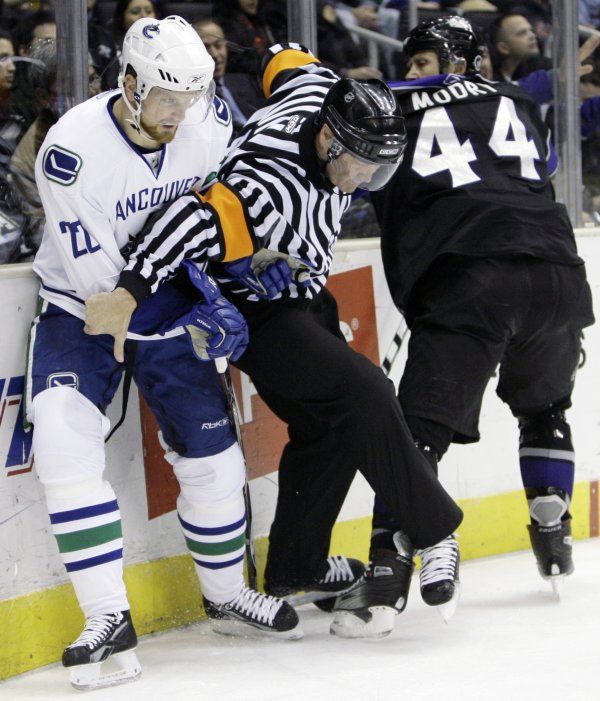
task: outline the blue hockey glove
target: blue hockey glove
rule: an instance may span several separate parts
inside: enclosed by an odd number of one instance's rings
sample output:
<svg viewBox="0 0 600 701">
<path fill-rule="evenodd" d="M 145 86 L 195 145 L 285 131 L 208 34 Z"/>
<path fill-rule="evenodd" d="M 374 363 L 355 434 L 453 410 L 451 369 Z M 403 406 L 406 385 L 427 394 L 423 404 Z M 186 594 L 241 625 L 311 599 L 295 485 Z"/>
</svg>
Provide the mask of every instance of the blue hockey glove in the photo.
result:
<svg viewBox="0 0 600 701">
<path fill-rule="evenodd" d="M 212 360 L 222 357 L 226 357 L 233 361 L 239 359 L 247 347 L 249 340 L 248 328 L 244 318 L 234 305 L 221 296 L 212 302 L 200 303 L 196 304 L 188 315 L 182 318 L 181 322 L 190 338 L 193 350 L 197 357 L 202 360 Z"/>
<path fill-rule="evenodd" d="M 179 318 L 171 327 L 183 326 L 191 341 L 193 350 L 197 357 L 202 360 L 212 360 L 223 356 L 235 361 L 242 355 L 248 344 L 249 338 L 248 328 L 244 318 L 234 305 L 222 296 L 216 282 L 207 274 L 190 261 L 185 261 L 183 265 L 194 287 L 202 293 L 206 301 L 196 303 L 189 313 Z"/>
<path fill-rule="evenodd" d="M 288 288 L 293 281 L 301 287 L 307 286 L 310 282 L 308 273 L 309 267 L 304 263 L 282 253 L 280 253 L 263 249 L 252 257 L 243 258 L 224 265 L 224 269 L 231 278 L 242 284 L 253 292 L 261 299 L 273 299 Z"/>
</svg>

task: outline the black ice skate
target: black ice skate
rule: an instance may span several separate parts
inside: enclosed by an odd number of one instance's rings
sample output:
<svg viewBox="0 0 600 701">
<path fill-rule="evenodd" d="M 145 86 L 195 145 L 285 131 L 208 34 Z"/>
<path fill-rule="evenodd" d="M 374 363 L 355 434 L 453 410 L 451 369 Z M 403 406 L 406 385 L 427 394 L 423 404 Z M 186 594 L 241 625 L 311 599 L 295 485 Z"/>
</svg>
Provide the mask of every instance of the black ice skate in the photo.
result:
<svg viewBox="0 0 600 701">
<path fill-rule="evenodd" d="M 70 668 L 70 681 L 73 687 L 80 690 L 86 690 L 119 684 L 137 679 L 141 673 L 141 667 L 134 651 L 137 645 L 137 637 L 132 622 L 129 610 L 94 616 L 87 619 L 82 634 L 64 650 L 62 660 L 63 665 Z M 118 667 L 117 671 L 101 674 L 101 666 L 110 656 Z"/>
<path fill-rule="evenodd" d="M 269 594 L 280 597 L 293 606 L 309 603 L 315 603 L 320 609 L 330 612 L 333 608 L 337 597 L 349 590 L 352 585 L 358 580 L 365 570 L 365 566 L 361 561 L 341 556 L 329 556 L 310 583 L 295 587 L 265 583 L 266 590 Z"/>
<path fill-rule="evenodd" d="M 377 638 L 387 636 L 393 629 L 396 615 L 404 610 L 406 606 L 413 569 L 413 549 L 407 537 L 398 532 L 393 538 L 398 552 L 383 549 L 371 551 L 372 560 L 363 575 L 349 591 L 337 598 L 333 610 L 334 618 L 330 628 L 330 633 L 347 638 Z"/>
<path fill-rule="evenodd" d="M 536 558 L 539 572 L 542 578 L 550 581 L 556 598 L 560 598 L 560 588 L 565 577 L 573 573 L 574 568 L 572 552 L 571 518 L 552 526 L 545 526 L 538 524 L 530 524 L 528 527 L 532 548 Z"/>
<path fill-rule="evenodd" d="M 299 626 L 299 621 L 297 613 L 291 605 L 281 599 L 261 593 L 244 586 L 238 595 L 232 601 L 222 604 L 216 604 L 204 598 L 204 607 L 212 628 L 216 632 L 227 635 L 236 635 L 247 636 L 254 632 L 263 635 L 268 635 L 288 639 L 299 639 L 303 637 L 303 632 Z"/>
<path fill-rule="evenodd" d="M 531 519 L 531 523 L 528 528 L 533 551 L 536 557 L 539 572 L 543 579 L 550 580 L 555 598 L 560 598 L 560 591 L 564 578 L 574 571 L 572 556 L 571 520 L 569 512 L 570 498 L 563 489 L 552 487 L 526 489 Z"/>
<path fill-rule="evenodd" d="M 454 535 L 450 535 L 439 543 L 424 549 L 416 550 L 422 561 L 420 573 L 420 589 L 422 598 L 427 605 L 439 607 L 438 610 L 446 622 L 454 615 L 457 607 L 460 593 L 459 572 L 460 555 L 458 545 Z"/>
</svg>

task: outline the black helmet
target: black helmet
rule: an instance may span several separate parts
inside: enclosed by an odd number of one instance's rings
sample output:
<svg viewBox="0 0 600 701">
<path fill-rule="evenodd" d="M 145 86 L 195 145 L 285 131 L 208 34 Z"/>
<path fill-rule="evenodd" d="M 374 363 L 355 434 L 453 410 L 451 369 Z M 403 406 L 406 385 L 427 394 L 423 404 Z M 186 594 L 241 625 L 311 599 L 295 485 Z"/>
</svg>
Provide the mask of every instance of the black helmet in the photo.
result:
<svg viewBox="0 0 600 701">
<path fill-rule="evenodd" d="M 384 164 L 394 164 L 400 161 L 406 146 L 406 129 L 392 92 L 385 83 L 379 80 L 358 80 L 342 78 L 332 86 L 326 96 L 315 122 L 317 128 L 327 124 L 332 131 L 337 141 L 351 153 L 371 163 Z M 335 159 L 335 151 L 327 156 Z"/>
<path fill-rule="evenodd" d="M 466 19 L 458 16 L 446 16 L 435 19 L 423 21 L 413 28 L 404 42 L 404 53 L 409 57 L 420 51 L 435 51 L 438 57 L 441 72 L 448 63 L 456 63 L 458 58 L 466 60 L 466 72 L 480 72 L 484 48 L 483 40 Z"/>
</svg>

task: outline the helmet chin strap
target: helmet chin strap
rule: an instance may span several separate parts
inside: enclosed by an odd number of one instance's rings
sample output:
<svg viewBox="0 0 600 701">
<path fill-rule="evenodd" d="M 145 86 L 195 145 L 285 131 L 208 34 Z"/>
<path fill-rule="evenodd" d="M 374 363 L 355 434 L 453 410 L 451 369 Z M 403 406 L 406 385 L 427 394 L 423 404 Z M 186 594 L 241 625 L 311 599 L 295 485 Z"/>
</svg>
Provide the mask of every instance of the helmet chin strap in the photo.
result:
<svg viewBox="0 0 600 701">
<path fill-rule="evenodd" d="M 125 117 L 125 121 L 142 137 L 154 143 L 155 139 L 148 134 L 141 125 L 141 113 L 142 109 L 141 100 L 138 108 L 134 107 L 127 98 L 123 83 L 121 76 L 119 76 L 118 83 L 121 90 L 121 95 L 126 106 L 131 113 L 131 118 Z"/>
</svg>

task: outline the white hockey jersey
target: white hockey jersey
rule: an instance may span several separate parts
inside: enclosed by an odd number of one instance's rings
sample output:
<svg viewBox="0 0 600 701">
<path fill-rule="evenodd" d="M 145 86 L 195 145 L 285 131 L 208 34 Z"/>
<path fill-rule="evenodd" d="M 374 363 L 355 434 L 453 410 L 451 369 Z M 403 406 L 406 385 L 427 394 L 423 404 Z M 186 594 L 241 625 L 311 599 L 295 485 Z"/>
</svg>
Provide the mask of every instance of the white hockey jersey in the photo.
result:
<svg viewBox="0 0 600 701">
<path fill-rule="evenodd" d="M 118 99 L 120 92 L 112 91 L 88 100 L 66 113 L 49 131 L 36 159 L 36 180 L 46 216 L 43 240 L 32 267 L 41 280 L 40 296 L 80 318 L 85 318 L 85 300 L 94 293 L 112 290 L 126 261 L 121 252 L 140 231 L 149 215 L 177 197 L 191 190 L 197 190 L 215 174 L 224 155 L 231 133 L 231 118 L 227 106 L 217 97 L 206 119 L 201 122 L 191 107 L 172 142 L 162 147 L 156 168 L 152 167 L 141 150 L 128 140 L 112 113 L 110 105 Z"/>
</svg>

